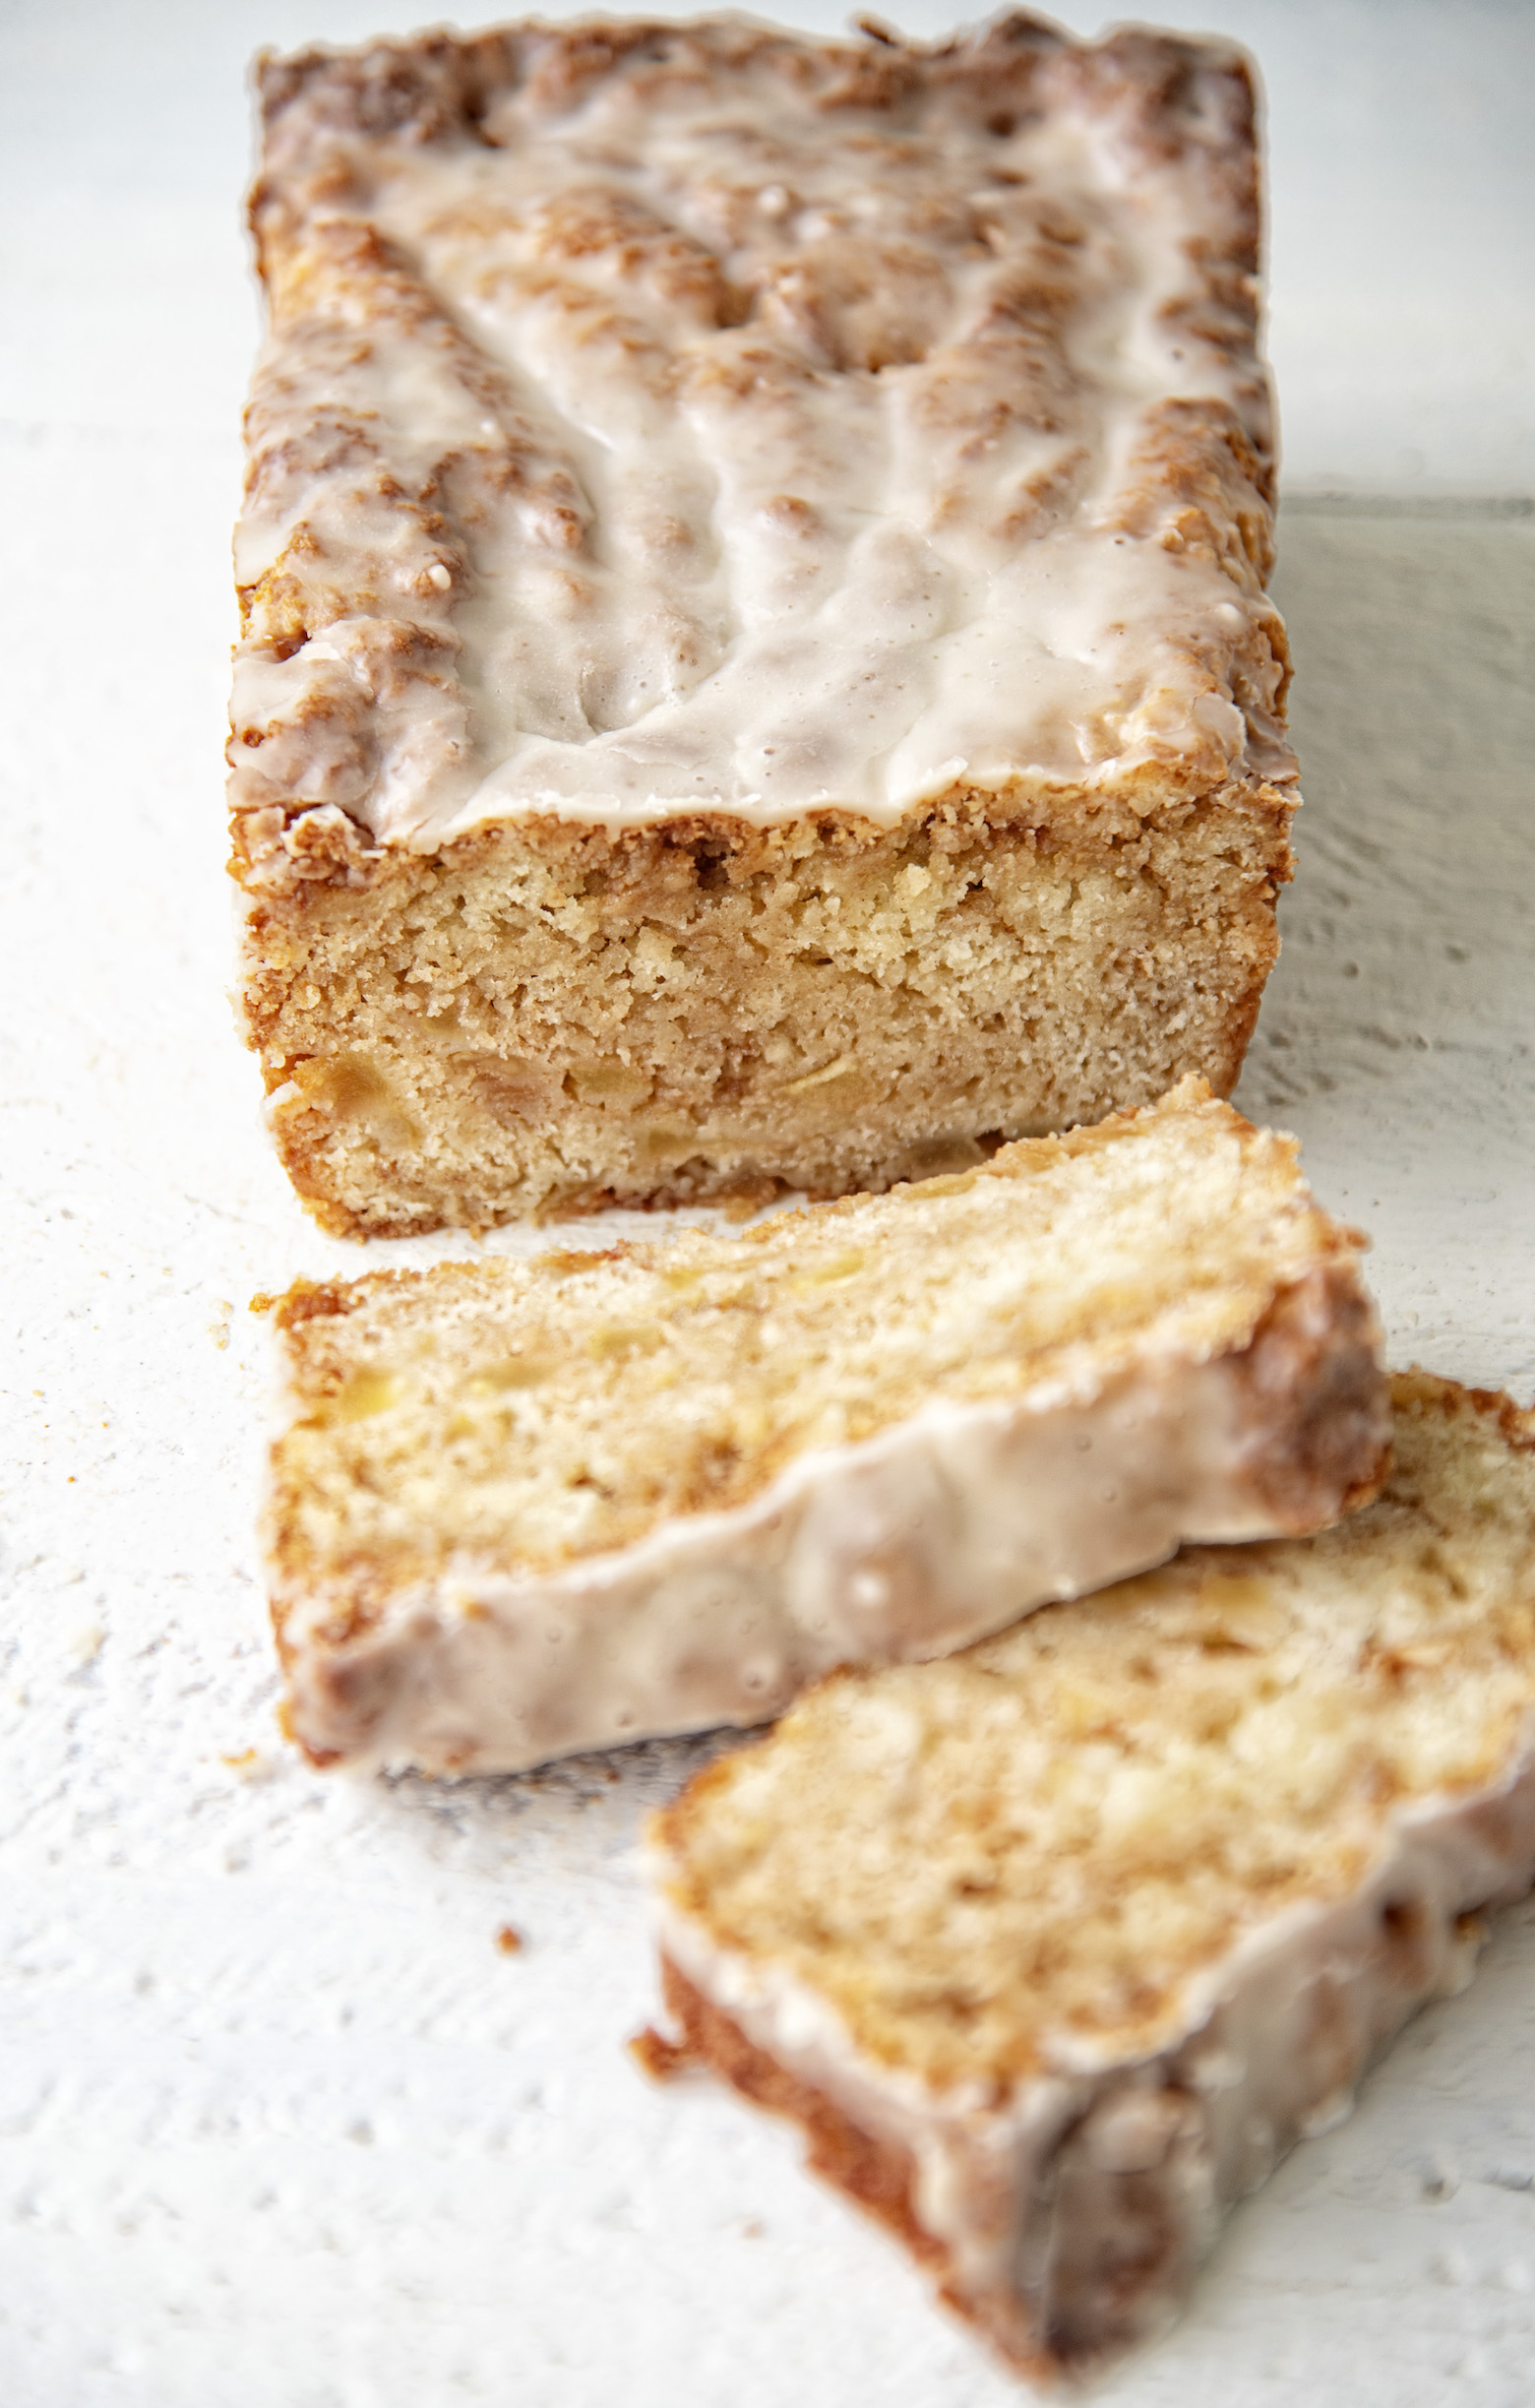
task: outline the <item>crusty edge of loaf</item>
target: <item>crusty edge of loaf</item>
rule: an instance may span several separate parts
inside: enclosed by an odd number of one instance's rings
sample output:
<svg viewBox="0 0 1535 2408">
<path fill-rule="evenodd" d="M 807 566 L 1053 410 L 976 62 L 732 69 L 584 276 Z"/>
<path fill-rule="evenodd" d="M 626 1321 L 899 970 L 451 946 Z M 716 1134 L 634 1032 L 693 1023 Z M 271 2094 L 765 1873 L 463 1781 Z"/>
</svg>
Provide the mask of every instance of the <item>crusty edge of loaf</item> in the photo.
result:
<svg viewBox="0 0 1535 2408">
<path fill-rule="evenodd" d="M 1235 1412 L 1254 1430 L 1253 1486 L 1272 1514 L 1276 1534 L 1302 1534 L 1320 1528 L 1367 1504 L 1379 1493 L 1389 1466 L 1391 1449 L 1388 1381 L 1381 1365 L 1383 1335 L 1377 1311 L 1351 1258 L 1327 1260 L 1277 1293 L 1245 1346 L 1228 1357 L 1233 1379 Z"/>
<path fill-rule="evenodd" d="M 983 2300 L 967 2298 L 952 2282 L 952 2257 L 945 2244 L 918 2221 L 914 2204 L 918 2172 L 910 2150 L 890 2135 L 876 2135 L 863 2129 L 824 2091 L 790 2070 L 782 2062 L 752 2042 L 735 2019 L 697 1987 L 663 1949 L 659 1956 L 662 2000 L 679 2036 L 675 2041 L 647 2029 L 630 2045 L 640 2064 L 656 2079 L 666 2079 L 693 2068 L 715 2073 L 754 2104 L 798 2126 L 807 2139 L 807 2167 L 846 2196 L 902 2244 L 934 2281 L 942 2303 L 980 2332 L 1019 2372 L 1040 2382 L 1049 2381 L 1061 2369 L 1013 2294 L 1002 2291 Z"/>
<path fill-rule="evenodd" d="M 1090 858 L 1113 861 L 1128 835 L 1159 827 L 1176 828 L 1200 813 L 1219 808 L 1246 817 L 1266 834 L 1265 873 L 1274 887 L 1289 882 L 1295 865 L 1287 834 L 1300 799 L 1295 779 L 1156 760 L 1132 764 L 1109 781 L 1021 773 L 1009 783 L 981 788 L 962 778 L 889 822 L 847 805 L 821 803 L 783 820 L 760 823 L 725 808 L 703 806 L 662 819 L 614 827 L 545 811 L 512 811 L 427 839 L 378 838 L 338 806 L 300 798 L 256 804 L 239 798 L 230 805 L 228 874 L 253 899 L 256 933 L 278 897 L 301 907 L 327 889 L 356 895 L 395 886 L 404 893 L 436 873 L 470 872 L 503 850 L 522 850 L 568 869 L 575 887 L 599 869 L 642 908 L 648 889 L 670 887 L 689 858 L 732 883 L 743 883 L 785 861 L 819 853 L 852 854 L 924 836 L 950 846 L 979 835 L 1043 834 L 1053 847 L 1072 845 Z"/>
</svg>

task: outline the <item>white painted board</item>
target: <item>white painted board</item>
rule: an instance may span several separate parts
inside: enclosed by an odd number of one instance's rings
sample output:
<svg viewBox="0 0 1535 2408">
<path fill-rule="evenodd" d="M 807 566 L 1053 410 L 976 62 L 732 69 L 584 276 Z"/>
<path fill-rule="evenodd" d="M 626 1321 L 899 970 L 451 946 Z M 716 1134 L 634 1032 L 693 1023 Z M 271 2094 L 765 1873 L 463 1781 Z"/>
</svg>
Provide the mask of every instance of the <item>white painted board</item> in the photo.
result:
<svg viewBox="0 0 1535 2408">
<path fill-rule="evenodd" d="M 0 953 L 0 1360 L 6 1420 L 0 1603 L 0 2403 L 12 2408 L 995 2408 L 1018 2395 L 880 2237 L 800 2171 L 795 2140 L 707 2085 L 650 2089 L 621 2045 L 654 2006 L 632 1850 L 640 1818 L 700 1752 L 662 1746 L 517 1781 L 355 1786 L 310 1774 L 281 1747 L 249 1525 L 268 1373 L 248 1295 L 361 1262 L 303 1219 L 264 1146 L 252 1068 L 230 1033 L 219 772 L 227 638 L 226 542 L 251 319 L 232 215 L 245 164 L 238 61 L 258 40 L 369 30 L 361 9 L 62 2 L 0 17 L 0 188 L 5 194 L 0 655 L 5 691 Z M 1308 458 L 1354 498 L 1286 514 L 1280 585 L 1300 661 L 1295 713 L 1308 793 L 1284 945 L 1239 1100 L 1298 1131 L 1322 1197 L 1366 1224 L 1394 1352 L 1475 1380 L 1535 1389 L 1534 516 L 1432 500 L 1470 454 L 1430 444 L 1411 511 L 1382 511 L 1349 463 L 1340 414 Z M 1103 2387 L 1114 2408 L 1524 2408 L 1535 2355 L 1535 1913 L 1505 1917 L 1474 1990 L 1414 2026 L 1346 2127 L 1301 2150 L 1236 2221 L 1180 2332 Z M 1353 60 L 1440 60 L 1452 23 L 1492 113 L 1434 206 L 1470 224 L 1515 175 L 1515 74 L 1530 11 L 1257 5 L 1225 19 L 1262 43 L 1294 203 L 1324 189 L 1328 134 L 1278 115 L 1328 20 L 1348 21 Z M 1443 407 L 1499 466 L 1465 493 L 1535 493 L 1530 451 L 1488 381 Z M 1283 305 L 1370 388 L 1380 345 L 1305 305 L 1302 278 Z M 1412 449 L 1410 392 L 1379 424 L 1382 460 Z M 1469 285 L 1430 261 L 1445 327 Z M 374 1258 L 419 1261 L 454 1249 L 425 1240 Z M 1298 375 L 1290 437 L 1320 390 Z"/>
</svg>

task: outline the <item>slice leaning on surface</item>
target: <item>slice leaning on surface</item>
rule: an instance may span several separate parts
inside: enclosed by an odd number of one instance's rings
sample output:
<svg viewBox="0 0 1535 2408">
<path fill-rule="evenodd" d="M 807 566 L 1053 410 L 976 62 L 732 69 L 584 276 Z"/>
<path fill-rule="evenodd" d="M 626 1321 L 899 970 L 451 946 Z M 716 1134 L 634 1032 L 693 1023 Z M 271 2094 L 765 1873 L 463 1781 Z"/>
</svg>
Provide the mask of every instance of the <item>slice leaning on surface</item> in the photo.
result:
<svg viewBox="0 0 1535 2408">
<path fill-rule="evenodd" d="M 1167 1567 L 1039 1615 L 945 1663 L 838 1675 L 805 1698 L 769 1738 L 708 1767 L 656 1821 L 654 1862 L 666 1993 L 683 2040 L 640 2044 L 658 2071 L 692 2056 L 808 2131 L 812 2164 L 897 2231 L 953 2305 L 1015 2364 L 1039 2377 L 1089 2370 L 1170 2323 L 1226 2212 L 1296 2140 L 1337 2119 L 1370 2062 L 1420 2005 L 1462 1986 L 1482 1936 L 1477 1910 L 1521 1895 L 1535 1877 L 1535 1414 L 1419 1373 L 1395 1383 L 1395 1461 L 1380 1499 L 1324 1535 L 1234 1550 L 1190 1548 Z"/>
<path fill-rule="evenodd" d="M 1257 1130 L 1192 1080 L 1156 1106 L 1058 1139 L 1025 1140 L 968 1172 L 773 1218 L 736 1238 L 691 1231 L 671 1243 L 480 1262 L 293 1289 L 277 1309 L 293 1416 L 274 1445 L 266 1523 L 272 1593 L 293 1734 L 317 1761 L 459 1771 L 518 1768 L 572 1750 L 770 1716 L 831 1666 L 942 1655 L 1038 1606 L 1161 1560 L 1187 1537 L 1239 1540 L 1324 1525 L 1374 1489 L 1389 1431 L 1375 1317 L 1356 1268 L 1359 1240 L 1315 1204 L 1289 1140 Z"/>
</svg>

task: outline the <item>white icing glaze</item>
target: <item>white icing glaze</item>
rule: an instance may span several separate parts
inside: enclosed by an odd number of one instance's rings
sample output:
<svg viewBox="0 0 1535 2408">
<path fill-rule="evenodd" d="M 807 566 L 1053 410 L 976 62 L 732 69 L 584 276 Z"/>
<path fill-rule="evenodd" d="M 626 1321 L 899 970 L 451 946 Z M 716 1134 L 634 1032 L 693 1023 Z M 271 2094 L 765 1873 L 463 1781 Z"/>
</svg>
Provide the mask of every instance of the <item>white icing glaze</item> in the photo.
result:
<svg viewBox="0 0 1535 2408">
<path fill-rule="evenodd" d="M 1036 2343 L 1069 2358 L 1131 2345 L 1167 2326 L 1231 2204 L 1262 2182 L 1292 2145 L 1348 2114 L 1360 2076 L 1414 2010 L 1469 1981 L 1482 1934 L 1466 1917 L 1523 1894 L 1535 1879 L 1535 1732 L 1528 1725 L 1498 1779 L 1470 1794 L 1423 1798 L 1389 1816 L 1371 1874 L 1345 1898 L 1303 1904 L 1257 1926 L 1184 1988 L 1157 2042 L 1107 2039 L 1084 2048 L 1074 2034 L 1043 2034 L 1046 2069 L 998 2104 L 973 2084 L 941 2093 L 863 2055 L 829 2003 L 776 1964 L 723 1948 L 669 1896 L 670 1858 L 652 1849 L 653 1921 L 661 1952 L 760 2049 L 834 2103 L 863 2131 L 908 2152 L 915 2168 L 912 2213 L 949 2253 L 945 2278 L 963 2299 L 1019 2303 Z M 1124 2269 L 1144 2246 L 1149 2204 L 1163 2246 L 1153 2275 L 1127 2301 Z"/>
<path fill-rule="evenodd" d="M 279 1605 L 293 1730 L 309 1749 L 359 1769 L 411 1765 L 431 1771 L 514 1770 L 580 1749 L 771 1717 L 810 1680 L 841 1663 L 922 1659 L 966 1645 L 1047 1600 L 1070 1597 L 1164 1560 L 1183 1542 L 1271 1536 L 1283 1525 L 1261 1488 L 1274 1441 L 1274 1402 L 1255 1417 L 1240 1353 L 1201 1362 L 1174 1356 L 1073 1394 L 1043 1389 L 1007 1404 L 935 1404 L 869 1442 L 805 1453 L 748 1506 L 667 1521 L 631 1547 L 522 1577 L 464 1557 L 430 1584 L 399 1591 L 368 1630 L 338 1643 L 330 1629 L 336 1606 L 323 1590 Z"/>
<path fill-rule="evenodd" d="M 925 54 L 901 104 L 828 112 L 824 90 L 850 54 L 724 21 L 666 35 L 677 72 L 644 54 L 551 101 L 532 48 L 468 124 L 348 122 L 343 59 L 274 110 L 258 210 L 274 310 L 252 414 L 253 477 L 236 562 L 257 606 L 236 665 L 234 800 L 242 807 L 338 804 L 385 841 L 427 846 L 494 818 L 542 811 L 616 827 L 708 809 L 766 823 L 834 804 L 886 825 L 954 786 L 1103 789 L 1149 762 L 1208 783 L 1294 772 L 1279 724 L 1272 609 L 1241 545 L 1186 544 L 1178 526 L 1194 487 L 1232 469 L 1219 432 L 1160 484 L 1151 460 L 1173 404 L 1267 453 L 1267 387 L 1253 347 L 1244 84 L 1225 45 L 1154 43 L 1138 68 L 1041 32 L 1029 108 L 995 118 Z M 1168 61 L 1184 61 L 1185 95 L 1154 115 Z"/>
</svg>

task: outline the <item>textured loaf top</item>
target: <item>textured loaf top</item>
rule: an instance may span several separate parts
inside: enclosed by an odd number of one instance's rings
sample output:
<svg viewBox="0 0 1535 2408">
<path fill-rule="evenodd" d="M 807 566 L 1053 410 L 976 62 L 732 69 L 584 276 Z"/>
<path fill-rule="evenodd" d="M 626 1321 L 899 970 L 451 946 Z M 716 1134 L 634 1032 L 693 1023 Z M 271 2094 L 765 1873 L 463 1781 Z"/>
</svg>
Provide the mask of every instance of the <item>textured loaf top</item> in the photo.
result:
<svg viewBox="0 0 1535 2408">
<path fill-rule="evenodd" d="M 615 826 L 721 810 L 765 823 L 839 806 L 886 824 L 946 792 L 1112 788 L 1148 812 L 1165 796 L 1294 774 L 1282 732 L 1283 632 L 1261 587 L 1269 563 L 1270 403 L 1257 349 L 1259 217 L 1252 93 L 1245 61 L 1227 45 L 1124 30 L 1090 46 L 1020 15 L 925 49 L 883 35 L 823 42 L 727 17 L 687 25 L 529 26 L 264 61 L 265 154 L 252 210 L 271 321 L 248 418 L 251 472 L 235 555 L 244 610 L 230 750 L 248 855 L 276 852 L 296 816 L 299 853 L 349 844 L 348 825 L 421 847 L 504 815 L 547 812 Z"/>
<path fill-rule="evenodd" d="M 1356 1296 L 1353 1235 L 1318 1208 L 1297 1168 L 1294 1142 L 1255 1129 L 1192 1079 L 1156 1107 L 1064 1137 L 1015 1142 L 980 1169 L 770 1219 L 737 1239 L 689 1232 L 672 1243 L 460 1265 L 291 1291 L 280 1312 L 296 1412 L 274 1451 L 270 1514 L 276 1563 L 286 1578 L 320 1579 L 370 1561 L 398 1583 L 477 1547 L 545 1568 L 632 1544 L 669 1516 L 738 1509 L 808 1453 L 859 1444 L 925 1408 L 1089 1401 L 1122 1372 L 1206 1361 L 1249 1344 L 1283 1293 L 1320 1272 Z"/>
<path fill-rule="evenodd" d="M 968 2083 L 993 2100 L 1023 2078 L 1152 2055 L 1208 2011 L 1200 1987 L 1247 1943 L 1358 1889 L 1415 1815 L 1507 1782 L 1529 1750 L 1535 1706 L 1535 1416 L 1419 1374 L 1397 1380 L 1395 1463 L 1381 1498 L 1327 1533 L 1307 1539 L 1188 1550 L 1168 1566 L 1029 1621 L 942 1664 L 835 1677 L 800 1702 L 769 1740 L 704 1772 L 657 1825 L 666 1893 L 710 1947 L 772 1966 L 828 2003 L 861 2057 L 938 2089 Z"/>
</svg>

